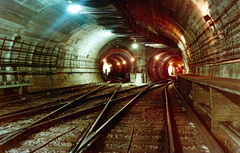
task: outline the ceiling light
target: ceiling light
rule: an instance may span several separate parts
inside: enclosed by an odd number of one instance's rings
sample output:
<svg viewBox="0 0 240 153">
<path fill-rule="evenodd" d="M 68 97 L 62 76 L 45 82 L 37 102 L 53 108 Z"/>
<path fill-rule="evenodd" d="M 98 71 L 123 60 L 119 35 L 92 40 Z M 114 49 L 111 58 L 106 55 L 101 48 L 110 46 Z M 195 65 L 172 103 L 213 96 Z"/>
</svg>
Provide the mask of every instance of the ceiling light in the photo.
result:
<svg viewBox="0 0 240 153">
<path fill-rule="evenodd" d="M 117 64 L 118 65 L 120 65 L 119 61 Z"/>
<path fill-rule="evenodd" d="M 159 55 L 155 56 L 155 59 L 158 60 L 159 59 Z"/>
<path fill-rule="evenodd" d="M 126 64 L 126 61 L 123 61 L 123 64 Z"/>
<path fill-rule="evenodd" d="M 136 49 L 137 47 L 138 49 L 138 45 L 135 43 L 131 46 Z"/>
<path fill-rule="evenodd" d="M 69 5 L 68 10 L 68 11 L 72 13 L 76 13 L 80 11 L 81 10 L 81 6 L 79 5 Z"/>
<path fill-rule="evenodd" d="M 131 60 L 132 61 L 136 60 L 132 57 Z"/>
<path fill-rule="evenodd" d="M 107 37 L 108 36 L 112 34 L 110 31 L 104 31 L 104 33 Z"/>
</svg>

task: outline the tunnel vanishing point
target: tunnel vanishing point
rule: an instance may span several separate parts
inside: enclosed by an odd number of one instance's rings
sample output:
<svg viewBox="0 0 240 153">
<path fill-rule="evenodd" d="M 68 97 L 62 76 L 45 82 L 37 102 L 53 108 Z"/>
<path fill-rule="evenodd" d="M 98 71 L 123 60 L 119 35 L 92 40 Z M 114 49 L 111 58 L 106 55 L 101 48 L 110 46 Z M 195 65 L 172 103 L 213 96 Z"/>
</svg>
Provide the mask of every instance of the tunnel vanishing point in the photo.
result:
<svg viewBox="0 0 240 153">
<path fill-rule="evenodd" d="M 140 84 L 153 82 L 171 78 L 177 78 L 176 85 L 182 95 L 192 109 L 200 119 L 209 129 L 214 138 L 226 147 L 229 152 L 240 153 L 240 29 L 240 0 L 234 0 L 0 0 L 0 96 L 7 96 L 13 94 L 29 93 L 95 82 L 105 82 L 116 77 L 121 77 L 124 82 Z"/>
</svg>

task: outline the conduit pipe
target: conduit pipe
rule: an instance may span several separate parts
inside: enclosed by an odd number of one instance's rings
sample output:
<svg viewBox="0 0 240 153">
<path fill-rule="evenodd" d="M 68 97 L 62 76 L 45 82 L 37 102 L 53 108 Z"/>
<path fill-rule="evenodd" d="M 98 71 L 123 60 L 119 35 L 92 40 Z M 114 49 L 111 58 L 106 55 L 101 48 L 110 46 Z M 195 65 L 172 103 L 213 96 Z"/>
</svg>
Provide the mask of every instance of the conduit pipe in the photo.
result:
<svg viewBox="0 0 240 153">
<path fill-rule="evenodd" d="M 219 125 L 219 127 L 220 127 L 235 141 L 239 146 L 240 144 L 240 132 L 232 126 L 227 124 L 228 123 L 221 122 Z M 199 107 L 211 118 L 212 118 L 211 115 L 211 111 L 207 108 L 205 108 L 207 107 L 201 104 L 198 104 Z"/>
</svg>

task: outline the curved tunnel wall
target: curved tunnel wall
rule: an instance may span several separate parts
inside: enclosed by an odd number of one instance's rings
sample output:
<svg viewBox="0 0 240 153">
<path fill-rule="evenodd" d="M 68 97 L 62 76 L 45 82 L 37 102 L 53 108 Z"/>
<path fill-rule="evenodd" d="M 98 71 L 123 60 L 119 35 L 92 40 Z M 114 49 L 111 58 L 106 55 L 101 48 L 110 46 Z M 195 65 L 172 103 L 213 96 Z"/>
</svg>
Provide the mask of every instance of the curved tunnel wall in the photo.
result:
<svg viewBox="0 0 240 153">
<path fill-rule="evenodd" d="M 20 67 L 5 65 L 0 66 L 2 71 L 12 71 L 32 73 L 32 75 L 27 75 L 23 76 L 35 84 L 29 87 L 29 91 L 34 91 L 66 86 L 77 84 L 96 81 L 101 81 L 99 63 L 93 61 L 100 59 L 101 53 L 107 49 L 112 47 L 120 42 L 130 47 L 132 41 L 120 39 L 116 39 L 116 35 L 105 36 L 103 27 L 97 25 L 88 15 L 84 14 L 72 15 L 67 12 L 66 0 L 56 0 L 52 1 L 44 0 L 26 0 L 22 1 L 16 0 L 4 0 L 1 4 L 0 18 L 1 22 L 0 27 L 1 28 L 0 37 L 4 38 L 6 35 L 8 39 L 15 40 L 31 44 L 37 46 L 54 47 L 59 54 L 60 61 L 58 67 L 40 66 L 31 67 L 27 66 Z M 240 2 L 235 0 L 231 1 L 217 1 L 213 0 L 205 1 L 208 5 L 198 5 L 198 1 L 185 2 L 179 3 L 178 0 L 172 4 L 166 1 L 161 2 L 168 13 L 164 14 L 168 20 L 162 20 L 163 16 L 158 16 L 161 21 L 158 23 L 164 26 L 160 26 L 154 30 L 151 26 L 147 27 L 154 32 L 161 34 L 173 39 L 181 50 L 181 54 L 186 66 L 189 66 L 190 72 L 201 75 L 231 78 L 240 78 L 239 45 L 238 41 L 239 33 L 238 19 Z M 133 52 L 136 58 L 137 67 L 136 71 L 141 72 L 140 68 L 145 65 L 146 59 L 143 44 L 139 49 Z M 70 62 L 73 62 L 77 60 L 87 63 L 84 67 L 75 67 L 61 66 Z M 15 75 L 3 74 L 0 78 L 0 82 L 9 81 L 16 79 Z M 6 57 L 9 56 L 13 42 L 5 43 L 7 49 L 3 55 Z M 210 21 L 206 21 L 203 16 L 210 14 Z M 155 77 L 159 77 L 157 71 L 153 71 Z M 140 13 L 138 17 L 134 17 L 135 20 L 144 15 Z M 47 72 L 54 72 L 54 75 L 47 75 Z M 137 22 L 143 27 L 144 23 Z M 22 39 L 16 39 L 19 35 Z M 190 8 L 188 9 L 177 9 L 180 8 Z M 160 76 L 161 79 L 167 76 Z M 36 51 L 32 48 L 31 52 Z M 27 59 L 31 61 L 32 57 Z"/>
<path fill-rule="evenodd" d="M 57 55 L 57 59 L 51 59 L 57 65 L 44 65 L 40 66 L 40 62 L 33 67 L 33 65 L 9 66 L 2 66 L 1 71 L 16 71 L 21 74 L 23 72 L 25 73 L 24 77 L 19 80 L 28 80 L 35 85 L 27 87 L 29 92 L 80 84 L 94 82 L 102 81 L 100 72 L 99 59 L 97 58 L 99 50 L 108 42 L 117 37 L 114 35 L 108 35 L 102 26 L 96 25 L 94 21 L 86 15 L 82 14 L 76 15 L 68 13 L 65 1 L 59 0 L 53 2 L 45 1 L 37 1 L 36 3 L 11 1 L 6 1 L 0 4 L 4 10 L 1 13 L 1 23 L 0 27 L 3 29 L 0 34 L 1 38 L 7 37 L 9 40 L 18 38 L 19 43 L 15 43 L 13 47 L 21 46 L 20 42 L 33 45 L 29 51 L 30 52 L 26 59 L 32 63 L 36 62 L 36 58 L 34 58 L 36 52 L 42 52 L 38 54 L 49 54 L 53 50 Z M 11 74 L 4 75 L 0 76 L 0 83 L 5 82 L 9 83 L 17 81 L 19 78 L 15 77 Z M 10 49 L 3 52 L 5 60 L 9 55 Z M 4 45 L 7 46 L 12 46 L 14 42 L 6 41 Z M 49 58 L 43 55 L 39 55 L 39 59 L 44 60 Z M 39 51 L 36 46 L 45 46 L 45 49 Z M 24 52 L 28 48 L 26 44 Z M 17 54 L 14 58 L 18 59 Z M 4 43 L 2 39 L 0 43 Z M 11 15 L 16 13 L 16 16 Z M 48 47 L 51 47 L 49 52 Z"/>
<path fill-rule="evenodd" d="M 135 71 L 135 57 L 126 49 L 121 48 L 121 46 L 116 47 L 118 48 L 114 48 L 106 51 L 100 59 L 101 63 L 103 63 L 104 60 L 108 63 L 112 65 L 112 71 L 110 72 L 117 73 L 134 73 Z"/>
<path fill-rule="evenodd" d="M 172 51 L 165 51 L 163 52 L 156 52 L 148 58 L 147 63 L 147 74 L 149 78 L 152 82 L 158 81 L 160 80 L 169 78 L 170 76 L 168 72 L 168 67 L 170 64 L 171 63 L 180 62 L 178 61 L 182 62 L 182 58 L 179 55 Z"/>
</svg>

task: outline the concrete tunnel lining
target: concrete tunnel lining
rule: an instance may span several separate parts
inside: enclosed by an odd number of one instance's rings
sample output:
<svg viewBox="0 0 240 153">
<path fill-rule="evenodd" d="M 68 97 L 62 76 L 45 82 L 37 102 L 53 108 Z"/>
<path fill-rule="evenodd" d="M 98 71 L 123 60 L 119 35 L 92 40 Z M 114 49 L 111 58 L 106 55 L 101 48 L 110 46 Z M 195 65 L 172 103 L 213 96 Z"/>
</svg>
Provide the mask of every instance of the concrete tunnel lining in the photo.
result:
<svg viewBox="0 0 240 153">
<path fill-rule="evenodd" d="M 173 63 L 179 61 L 181 62 L 181 66 L 182 64 L 182 59 L 179 55 L 172 51 L 166 51 L 162 52 L 156 52 L 151 55 L 148 59 L 147 62 L 147 67 L 146 65 L 147 70 L 147 74 L 151 81 L 155 82 L 156 81 L 163 80 L 161 79 L 166 79 L 170 78 L 170 76 L 168 72 L 168 67 L 170 63 Z"/>
<path fill-rule="evenodd" d="M 71 14 L 67 12 L 67 6 L 66 1 L 60 0 L 50 1 L 42 1 L 38 0 L 32 1 L 28 1 L 8 0 L 0 4 L 2 9 L 1 14 L 1 29 L 3 29 L 0 35 L 3 39 L 6 36 L 10 39 L 14 40 L 16 36 L 21 36 L 21 40 L 35 45 L 50 46 L 57 46 L 62 53 L 77 54 L 80 56 L 98 59 L 103 50 L 112 46 L 106 46 L 107 44 L 112 45 L 110 42 L 121 39 L 116 35 L 104 36 L 105 31 L 103 27 L 98 25 L 96 21 L 91 18 L 97 15 L 87 14 Z M 165 1 L 163 2 L 156 2 L 156 6 L 145 1 L 141 3 L 137 3 L 137 1 L 131 1 L 126 0 L 130 13 L 138 26 L 144 27 L 148 28 L 151 32 L 167 37 L 178 46 L 179 54 L 182 58 L 187 70 L 190 63 L 190 72 L 195 74 L 216 76 L 234 78 L 238 78 L 238 74 L 229 74 L 233 72 L 226 70 L 229 66 L 234 72 L 237 71 L 238 63 L 228 63 L 222 66 L 220 61 L 218 66 L 207 65 L 208 61 L 200 63 L 202 58 L 200 54 L 201 51 L 206 52 L 197 41 L 210 37 L 206 33 L 210 33 L 216 31 L 221 27 L 219 18 L 223 16 L 225 10 L 231 11 L 232 6 L 238 9 L 238 1 L 226 1 L 222 2 L 210 1 L 192 1 L 179 3 L 180 1 L 173 3 Z M 82 74 L 70 74 L 70 72 L 81 72 L 79 70 L 66 68 L 31 68 L 26 67 L 22 68 L 18 68 L 18 71 L 46 71 L 69 72 L 68 74 L 60 74 L 51 76 L 51 78 L 44 75 L 32 76 L 27 76 L 35 85 L 34 89 L 29 88 L 30 91 L 47 89 L 48 88 L 71 85 L 76 83 L 96 81 L 101 81 L 98 73 Z M 132 52 L 137 58 L 137 66 L 139 70 L 146 62 L 147 57 L 144 56 L 144 44 L 136 51 Z M 210 25 L 209 21 L 205 21 L 203 17 L 208 13 L 210 16 L 210 20 L 215 20 L 215 30 Z M 95 7 L 88 6 L 83 8 L 95 10 L 100 9 Z M 37 78 L 41 78 L 45 83 L 39 83 Z M 157 12 L 158 8 L 162 8 L 164 13 Z M 92 69 L 83 69 L 87 72 L 93 72 Z M 56 84 L 51 81 L 56 79 L 60 80 Z M 148 9 L 153 9 L 153 13 L 147 13 Z M 221 19 L 223 24 L 227 23 L 226 19 Z M 179 9 L 183 6 L 190 9 Z M 219 17 L 216 12 L 222 12 Z M 130 38 L 131 41 L 138 39 L 136 38 Z M 221 6 L 228 6 L 224 10 Z M 235 18 L 233 12 L 230 17 Z M 211 42 L 206 46 L 211 47 Z M 94 68 L 99 69 L 98 64 Z M 14 70 L 11 67 L 7 70 Z M 108 7 L 113 9 L 112 5 Z M 123 40 L 119 42 L 125 43 Z M 225 37 L 223 35 L 219 38 Z M 144 7 L 144 9 L 138 9 Z M 141 12 L 140 10 L 146 10 Z M 141 72 L 141 70 L 136 71 Z"/>
<path fill-rule="evenodd" d="M 23 83 L 28 84 L 26 92 L 31 92 L 95 82 L 103 82 L 101 71 L 101 61 L 105 55 L 110 54 L 111 58 L 119 61 L 125 58 L 129 60 L 130 56 L 118 50 L 120 48 L 130 53 L 135 59 L 134 64 L 123 70 L 132 73 L 131 79 L 141 75 L 138 83 L 148 83 L 152 81 L 156 81 L 170 77 L 167 70 L 171 62 L 176 66 L 182 62 L 184 66 L 184 72 L 190 74 L 179 76 L 177 84 L 186 99 L 200 116 L 205 118 L 197 104 L 206 104 L 211 111 L 212 117 L 210 130 L 227 149 L 237 151 L 232 140 L 217 128 L 219 122 L 226 121 L 239 130 L 239 95 L 239 85 L 235 83 L 240 80 L 240 51 L 239 47 L 240 29 L 239 23 L 240 9 L 240 0 L 113 0 L 105 0 L 110 4 L 98 5 L 99 1 L 88 0 L 84 1 L 76 0 L 1 0 L 0 5 L 0 49 L 1 53 L 0 70 L 0 95 L 6 94 L 10 95 L 18 93 L 18 88 L 1 89 L 1 87 L 15 85 Z M 67 9 L 69 2 L 76 4 L 81 4 L 84 12 L 76 14 L 69 13 Z M 154 59 L 155 54 L 162 55 L 158 61 Z M 139 48 L 131 47 L 135 42 Z"/>
</svg>

